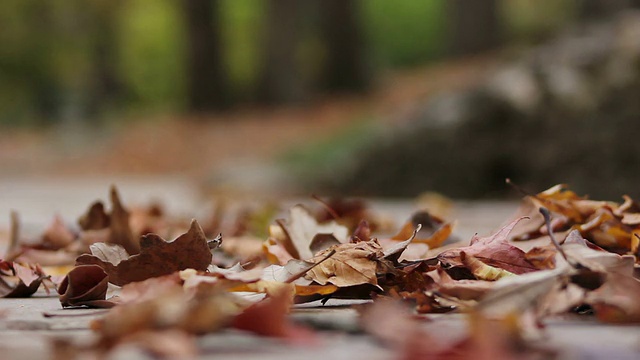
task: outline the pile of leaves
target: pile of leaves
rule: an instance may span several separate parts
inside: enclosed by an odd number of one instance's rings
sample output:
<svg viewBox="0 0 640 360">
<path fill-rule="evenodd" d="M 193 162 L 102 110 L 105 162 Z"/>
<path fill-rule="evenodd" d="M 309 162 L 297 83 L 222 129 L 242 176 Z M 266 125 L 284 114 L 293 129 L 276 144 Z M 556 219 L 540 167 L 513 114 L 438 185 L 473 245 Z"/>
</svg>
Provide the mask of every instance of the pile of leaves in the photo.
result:
<svg viewBox="0 0 640 360">
<path fill-rule="evenodd" d="M 384 235 L 382 223 L 361 201 L 331 200 L 315 213 L 300 204 L 289 210 L 288 218 L 273 221 L 262 239 L 250 225 L 265 215 L 262 211 L 244 212 L 233 221 L 230 249 L 225 249 L 227 238 L 214 233 L 221 228 L 220 208 L 203 228 L 197 221 L 168 219 L 157 205 L 134 213 L 124 208 L 114 187 L 111 191 L 112 211 L 106 212 L 103 203 L 94 202 L 75 228 L 57 218 L 40 238 L 22 243 L 15 218 L 11 244 L 5 260 L 0 262 L 0 297 L 31 296 L 41 284 L 53 283 L 57 287 L 62 308 L 109 308 L 108 312 L 91 326 L 99 336 L 96 344 L 84 348 L 58 342 L 59 351 L 108 353 L 124 344 L 134 344 L 160 356 L 190 356 L 197 352 L 193 336 L 233 328 L 297 343 L 313 343 L 314 332 L 290 321 L 287 315 L 296 304 L 313 303 L 319 306 L 329 301 L 372 300 L 373 305 L 362 309 L 362 328 L 403 353 L 405 358 L 462 358 L 470 354 L 488 358 L 519 358 L 527 354 L 549 355 L 548 349 L 534 347 L 529 340 L 538 336 L 546 318 L 563 314 L 593 314 L 602 322 L 640 322 L 640 282 L 636 279 L 640 236 L 640 204 L 625 196 L 623 203 L 587 200 L 560 185 L 543 192 L 525 197 L 516 217 L 490 236 L 459 241 L 453 236 L 454 224 L 423 211 L 417 213 L 393 235 Z M 469 334 L 449 343 L 435 342 L 412 315 L 448 312 L 469 313 Z M 64 270 L 65 276 L 48 275 L 47 271 L 58 273 Z M 172 241 L 162 238 L 179 233 Z"/>
</svg>

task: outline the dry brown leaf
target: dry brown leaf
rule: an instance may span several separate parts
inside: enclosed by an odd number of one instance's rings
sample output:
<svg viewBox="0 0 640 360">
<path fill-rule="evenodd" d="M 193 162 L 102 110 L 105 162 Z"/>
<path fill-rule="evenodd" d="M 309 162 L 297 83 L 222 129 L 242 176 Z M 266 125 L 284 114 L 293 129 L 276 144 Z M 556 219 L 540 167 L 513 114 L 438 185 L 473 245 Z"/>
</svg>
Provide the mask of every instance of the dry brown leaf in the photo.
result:
<svg viewBox="0 0 640 360">
<path fill-rule="evenodd" d="M 119 286 L 136 281 L 140 281 L 150 278 L 170 274 L 177 271 L 190 268 L 203 271 L 210 265 L 212 257 L 209 245 L 197 221 L 193 220 L 189 231 L 171 242 L 166 241 L 153 233 L 142 237 L 140 253 L 120 262 L 116 265 L 92 255 L 84 254 L 76 259 L 76 265 L 93 264 L 101 266 L 109 276 L 109 282 Z"/>
<path fill-rule="evenodd" d="M 9 298 L 17 298 L 28 297 L 34 294 L 38 289 L 43 279 L 47 277 L 38 265 L 22 264 L 0 260 L 0 297 Z"/>
<path fill-rule="evenodd" d="M 318 223 L 308 210 L 301 205 L 296 205 L 290 209 L 290 217 L 288 221 L 279 220 L 278 223 L 283 232 L 272 232 L 271 237 L 281 246 L 294 258 L 302 260 L 307 260 L 315 256 L 310 247 L 314 239 L 318 234 L 331 235 L 338 241 L 342 243 L 346 242 L 348 237 L 348 229 L 334 221 L 327 222 L 322 224 Z"/>
<path fill-rule="evenodd" d="M 109 227 L 110 223 L 110 218 L 104 209 L 104 205 L 101 201 L 97 201 L 92 203 L 86 213 L 78 219 L 78 223 L 83 230 L 96 230 L 103 229 Z"/>
<path fill-rule="evenodd" d="M 56 250 L 64 248 L 73 242 L 74 242 L 76 237 L 67 227 L 60 216 L 55 216 L 53 221 L 45 231 L 42 237 L 42 242 L 44 246 L 48 249 Z"/>
<path fill-rule="evenodd" d="M 364 284 L 378 285 L 376 272 L 378 264 L 377 260 L 384 257 L 381 247 L 376 240 L 354 243 L 350 243 L 333 246 L 317 255 L 311 262 L 316 262 L 325 257 L 331 251 L 337 251 L 334 255 L 316 267 L 310 270 L 308 274 L 309 278 L 322 285 L 329 283 L 342 287 Z"/>
<path fill-rule="evenodd" d="M 252 332 L 259 335 L 280 338 L 299 343 L 311 343 L 315 341 L 315 334 L 308 329 L 294 324 L 287 319 L 287 315 L 293 303 L 291 297 L 285 292 L 280 292 L 248 307 L 241 313 L 236 316 L 233 320 L 232 326 L 238 329 Z"/>
<path fill-rule="evenodd" d="M 246 306 L 244 302 L 223 290 L 213 287 L 201 288 L 194 292 L 186 292 L 180 287 L 170 287 L 165 291 L 148 300 L 115 306 L 102 318 L 93 322 L 91 326 L 99 335 L 102 343 L 107 347 L 111 347 L 127 336 L 147 330 L 156 330 L 179 329 L 192 334 L 201 334 L 218 330 L 223 327 Z"/>
<path fill-rule="evenodd" d="M 572 231 L 567 237 L 562 247 L 569 260 L 579 264 L 591 270 L 604 273 L 609 272 L 620 274 L 626 276 L 631 276 L 633 273 L 635 260 L 634 256 L 629 255 L 621 256 L 617 254 L 608 252 L 592 244 L 591 245 L 582 237 L 578 231 Z M 562 258 L 558 257 L 556 263 L 564 262 Z"/>
<path fill-rule="evenodd" d="M 130 213 L 122 206 L 118 192 L 115 186 L 112 186 L 110 190 L 110 198 L 112 203 L 112 207 L 110 217 L 110 230 L 109 243 L 121 245 L 129 254 L 134 255 L 140 252 L 141 245 L 138 240 L 134 237 L 129 223 Z"/>
<path fill-rule="evenodd" d="M 108 287 L 108 277 L 102 268 L 96 265 L 79 265 L 69 272 L 60 285 L 58 289 L 60 296 L 60 301 L 63 307 L 70 307 L 83 306 L 103 308 L 108 308 L 116 305 L 111 301 L 106 300 L 106 294 Z"/>
<path fill-rule="evenodd" d="M 626 276 L 621 274 L 607 273 L 604 284 L 597 289 L 587 294 L 586 298 L 586 302 L 594 308 L 597 318 L 601 321 L 609 323 L 636 323 L 640 322 L 640 291 L 640 281 L 630 276 Z"/>
</svg>

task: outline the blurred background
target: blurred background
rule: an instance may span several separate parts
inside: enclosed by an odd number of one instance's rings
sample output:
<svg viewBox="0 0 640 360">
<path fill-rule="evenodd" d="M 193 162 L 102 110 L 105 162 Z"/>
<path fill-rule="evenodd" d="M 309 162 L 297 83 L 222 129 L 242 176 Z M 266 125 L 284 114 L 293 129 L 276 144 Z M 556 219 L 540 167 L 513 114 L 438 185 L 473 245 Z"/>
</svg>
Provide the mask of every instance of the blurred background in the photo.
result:
<svg viewBox="0 0 640 360">
<path fill-rule="evenodd" d="M 196 188 L 198 194 L 305 195 L 309 193 L 382 197 L 413 197 L 430 190 L 458 199 L 498 198 L 521 196 L 504 183 L 506 177 L 534 193 L 557 183 L 567 183 L 581 193 L 618 200 L 622 193 L 640 197 L 640 144 L 640 0 L 172 0 L 4 0 L 0 14 L 0 185 L 5 202 L 16 202 L 44 185 L 64 185 L 77 192 L 85 186 L 130 181 L 138 194 L 152 188 L 179 197 Z"/>
</svg>

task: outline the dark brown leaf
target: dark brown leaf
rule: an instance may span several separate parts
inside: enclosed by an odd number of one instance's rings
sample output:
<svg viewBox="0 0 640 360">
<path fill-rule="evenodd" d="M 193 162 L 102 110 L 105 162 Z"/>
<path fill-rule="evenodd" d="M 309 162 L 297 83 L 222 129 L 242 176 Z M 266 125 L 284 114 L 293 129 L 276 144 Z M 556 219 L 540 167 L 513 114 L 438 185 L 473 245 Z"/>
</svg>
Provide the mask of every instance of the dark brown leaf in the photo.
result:
<svg viewBox="0 0 640 360">
<path fill-rule="evenodd" d="M 60 295 L 60 301 L 63 307 L 69 307 L 84 306 L 104 308 L 114 306 L 113 302 L 106 300 L 106 294 L 108 287 L 108 276 L 100 266 L 94 265 L 80 265 L 71 270 L 64 279 L 57 290 Z"/>
<path fill-rule="evenodd" d="M 110 220 L 110 231 L 109 243 L 121 245 L 129 254 L 134 255 L 140 253 L 140 244 L 134 237 L 129 224 L 130 213 L 122 206 L 116 187 L 112 185 L 110 194 L 112 205 Z"/>
<path fill-rule="evenodd" d="M 95 201 L 90 207 L 85 214 L 78 219 L 78 223 L 83 230 L 98 230 L 109 227 L 110 223 L 110 217 L 106 212 L 104 208 L 104 204 L 100 201 Z"/>
<path fill-rule="evenodd" d="M 120 262 L 116 265 L 92 255 L 84 254 L 77 258 L 76 265 L 91 264 L 100 265 L 109 276 L 109 282 L 119 286 L 132 282 L 170 274 L 177 271 L 189 268 L 204 271 L 211 263 L 212 255 L 206 238 L 197 221 L 193 220 L 188 232 L 180 236 L 172 242 L 168 242 L 154 234 L 149 234 L 142 237 L 140 253 Z"/>
</svg>

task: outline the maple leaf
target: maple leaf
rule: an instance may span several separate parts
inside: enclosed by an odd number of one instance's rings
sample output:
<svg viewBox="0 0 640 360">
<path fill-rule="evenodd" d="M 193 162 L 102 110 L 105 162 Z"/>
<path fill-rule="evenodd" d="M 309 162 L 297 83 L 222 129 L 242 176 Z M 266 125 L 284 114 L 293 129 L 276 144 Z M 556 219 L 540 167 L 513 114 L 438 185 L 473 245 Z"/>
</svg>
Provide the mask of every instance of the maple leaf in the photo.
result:
<svg viewBox="0 0 640 360">
<path fill-rule="evenodd" d="M 313 262 L 317 262 L 325 258 L 329 252 L 335 251 L 334 255 L 324 261 L 319 265 L 308 272 L 309 278 L 322 285 L 329 283 L 333 284 L 339 287 L 344 287 L 363 284 L 367 284 L 378 285 L 376 272 L 378 265 L 378 260 L 384 257 L 383 249 L 375 239 L 374 240 L 335 245 L 324 251 L 317 254 L 318 255 L 309 261 Z"/>
<path fill-rule="evenodd" d="M 109 282 L 119 286 L 136 281 L 140 281 L 150 278 L 170 274 L 177 271 L 191 268 L 204 271 L 210 265 L 212 257 L 210 246 L 202 230 L 197 221 L 193 220 L 187 233 L 180 236 L 172 242 L 168 242 L 154 234 L 148 234 L 142 237 L 140 253 L 113 264 L 109 258 L 102 259 L 98 256 L 86 254 L 79 256 L 76 260 L 76 265 L 91 264 L 100 265 L 109 276 Z"/>
<path fill-rule="evenodd" d="M 80 265 L 71 270 L 66 276 L 58 288 L 58 292 L 60 295 L 60 301 L 63 307 L 89 306 L 90 307 L 110 307 L 115 306 L 113 302 L 105 300 L 108 287 L 108 276 L 100 266 L 94 265 Z"/>
<path fill-rule="evenodd" d="M 470 245 L 465 247 L 449 250 L 438 255 L 437 259 L 447 266 L 454 267 L 464 266 L 460 258 L 460 252 L 464 252 L 479 259 L 484 263 L 491 266 L 500 268 L 516 274 L 521 274 L 538 270 L 537 268 L 526 259 L 524 251 L 513 245 L 508 242 L 509 233 L 519 222 L 526 218 L 519 218 L 499 230 L 491 236 L 482 238 L 475 236 L 471 239 Z"/>
</svg>

